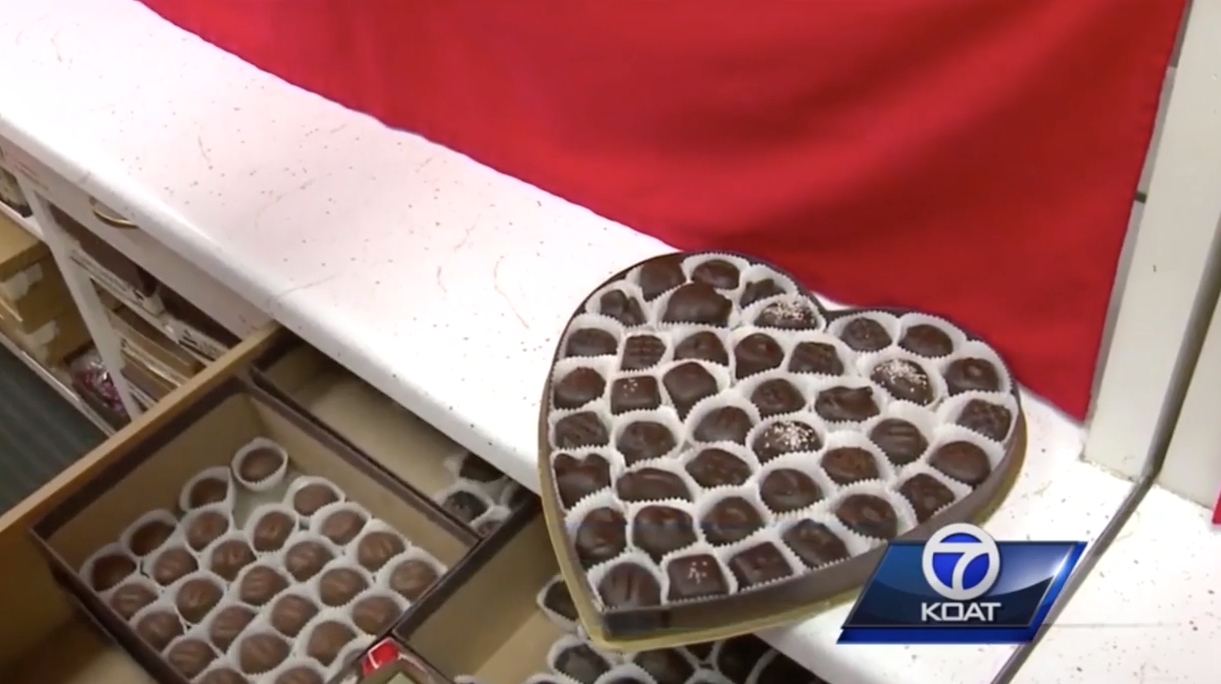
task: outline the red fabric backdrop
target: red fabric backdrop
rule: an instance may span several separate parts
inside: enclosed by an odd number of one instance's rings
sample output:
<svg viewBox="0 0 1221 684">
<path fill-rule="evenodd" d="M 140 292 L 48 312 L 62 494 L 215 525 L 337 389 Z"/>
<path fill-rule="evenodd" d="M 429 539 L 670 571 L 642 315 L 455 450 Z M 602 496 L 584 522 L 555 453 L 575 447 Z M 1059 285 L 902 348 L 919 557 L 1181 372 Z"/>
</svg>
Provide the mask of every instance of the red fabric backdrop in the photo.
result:
<svg viewBox="0 0 1221 684">
<path fill-rule="evenodd" d="M 992 340 L 1012 363 L 1020 380 L 1079 419 L 1085 412 L 1110 289 L 1184 0 L 699 0 L 143 0 L 168 20 L 292 83 L 426 137 L 681 248 L 716 248 L 746 251 L 787 266 L 818 292 L 849 303 L 915 306 L 954 319 Z"/>
</svg>

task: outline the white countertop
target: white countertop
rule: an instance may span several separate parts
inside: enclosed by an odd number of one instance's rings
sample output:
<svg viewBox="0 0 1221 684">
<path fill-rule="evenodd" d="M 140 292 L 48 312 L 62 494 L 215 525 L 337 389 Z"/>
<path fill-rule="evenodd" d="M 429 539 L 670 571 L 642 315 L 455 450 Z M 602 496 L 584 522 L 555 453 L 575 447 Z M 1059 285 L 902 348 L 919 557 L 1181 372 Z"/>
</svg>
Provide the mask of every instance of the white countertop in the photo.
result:
<svg viewBox="0 0 1221 684">
<path fill-rule="evenodd" d="M 397 132 L 275 79 L 162 22 L 133 0 L 43 0 L 39 3 L 9 3 L 0 19 L 0 62 L 7 66 L 0 94 L 0 133 L 84 188 L 124 200 L 113 204 L 153 235 L 416 413 L 525 484 L 535 488 L 537 403 L 558 333 L 580 299 L 607 276 L 632 263 L 669 250 L 665 245 L 412 135 Z M 1125 495 L 1128 483 L 1077 460 L 1083 442 L 1080 428 L 1028 396 L 1029 456 L 1019 484 L 986 527 L 999 538 L 1094 538 Z M 991 680 L 1011 647 L 834 646 L 846 606 L 766 637 L 835 684 L 977 684 Z M 1030 665 L 1055 669 L 1072 658 L 1091 659 L 1097 654 L 1074 652 L 1080 630 L 1059 630 Z M 1138 682 L 1115 674 L 1108 682 Z"/>
</svg>

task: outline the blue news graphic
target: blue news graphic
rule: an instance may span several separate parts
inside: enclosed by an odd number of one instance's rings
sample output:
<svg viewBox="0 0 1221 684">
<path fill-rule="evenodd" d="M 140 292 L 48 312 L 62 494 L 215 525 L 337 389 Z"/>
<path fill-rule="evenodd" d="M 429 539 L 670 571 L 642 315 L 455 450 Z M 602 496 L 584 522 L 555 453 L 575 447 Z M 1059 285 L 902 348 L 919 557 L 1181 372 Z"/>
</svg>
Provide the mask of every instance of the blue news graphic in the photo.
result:
<svg viewBox="0 0 1221 684">
<path fill-rule="evenodd" d="M 942 528 L 925 542 L 891 542 L 844 624 L 838 643 L 941 644 L 1021 643 L 1033 639 L 1085 549 L 1086 542 L 996 541 L 976 525 L 954 524 Z"/>
</svg>

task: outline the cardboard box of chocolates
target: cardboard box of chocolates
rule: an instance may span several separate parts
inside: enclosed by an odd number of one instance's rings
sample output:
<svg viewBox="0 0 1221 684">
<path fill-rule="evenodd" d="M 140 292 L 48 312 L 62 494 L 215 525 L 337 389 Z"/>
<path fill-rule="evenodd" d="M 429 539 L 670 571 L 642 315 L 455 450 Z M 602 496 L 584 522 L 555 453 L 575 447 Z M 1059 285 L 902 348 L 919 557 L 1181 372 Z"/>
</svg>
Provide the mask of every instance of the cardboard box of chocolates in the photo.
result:
<svg viewBox="0 0 1221 684">
<path fill-rule="evenodd" d="M 337 673 L 427 594 L 478 542 L 477 534 L 446 516 L 430 498 L 388 476 L 386 472 L 244 380 L 234 379 L 216 388 L 131 447 L 117 462 L 70 494 L 32 528 L 57 582 L 162 684 L 266 682 L 270 684 L 319 684 Z"/>
</svg>

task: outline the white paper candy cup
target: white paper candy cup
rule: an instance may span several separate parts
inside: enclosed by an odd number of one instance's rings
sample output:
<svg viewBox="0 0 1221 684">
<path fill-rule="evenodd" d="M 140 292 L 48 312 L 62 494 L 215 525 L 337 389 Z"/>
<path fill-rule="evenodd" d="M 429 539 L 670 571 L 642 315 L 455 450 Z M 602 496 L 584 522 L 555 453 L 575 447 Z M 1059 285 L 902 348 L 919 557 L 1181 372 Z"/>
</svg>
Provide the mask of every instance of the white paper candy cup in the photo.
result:
<svg viewBox="0 0 1221 684">
<path fill-rule="evenodd" d="M 238 484 L 251 491 L 260 492 L 271 490 L 282 482 L 286 474 L 289 460 L 288 455 L 284 448 L 272 440 L 262 437 L 257 437 L 239 449 L 234 455 L 231 465 L 232 472 Z M 247 459 L 254 454 L 264 450 L 269 450 L 279 455 L 280 464 L 274 471 L 257 481 L 251 481 L 242 475 L 242 469 Z"/>
<path fill-rule="evenodd" d="M 325 478 L 313 476 L 301 476 L 294 479 L 290 484 L 283 500 L 283 504 L 292 509 L 303 522 L 307 524 L 317 510 L 321 510 L 326 504 L 313 511 L 303 509 L 297 506 L 296 499 L 297 494 L 309 487 L 318 486 L 323 487 L 331 491 L 336 499 L 329 503 L 337 503 L 345 501 L 346 495 L 337 485 Z"/>
<path fill-rule="evenodd" d="M 878 349 L 854 349 L 854 351 L 865 353 L 876 352 L 894 345 L 899 338 L 899 322 L 896 316 L 887 312 L 866 310 L 839 316 L 828 325 L 828 331 L 843 341 L 845 330 L 852 322 L 859 319 L 866 319 L 871 320 L 879 324 L 890 339 L 890 343 Z"/>
<path fill-rule="evenodd" d="M 325 506 L 317 511 L 310 521 L 309 532 L 314 535 L 326 538 L 338 547 L 344 547 L 357 537 L 360 532 L 372 517 L 366 509 L 353 502 L 340 502 Z M 338 535 L 336 531 L 328 529 L 328 522 L 332 516 L 345 512 L 350 512 L 359 515 L 364 521 L 351 539 L 344 541 L 346 534 L 342 536 Z"/>
<path fill-rule="evenodd" d="M 124 530 L 119 539 L 124 548 L 128 550 L 134 558 L 143 559 L 170 541 L 181 532 L 178 527 L 179 521 L 173 513 L 167 510 L 159 509 L 143 514 Z M 139 538 L 139 534 L 148 525 L 157 526 L 165 525 L 170 529 L 169 535 L 161 542 L 147 549 L 140 549 L 134 548 L 144 541 Z"/>
<path fill-rule="evenodd" d="M 595 680 L 594 684 L 613 684 L 624 680 L 640 682 L 642 684 L 656 684 L 656 680 L 646 671 L 634 663 L 629 662 L 613 666 L 610 670 Z"/>
<path fill-rule="evenodd" d="M 116 585 L 109 593 L 107 604 L 123 619 L 129 619 L 141 610 L 159 599 L 163 597 L 163 589 L 149 578 L 137 574 L 133 574 Z"/>
<path fill-rule="evenodd" d="M 260 619 L 259 611 L 255 608 L 238 602 L 232 597 L 227 597 L 220 602 L 206 617 L 198 626 L 198 630 L 205 635 L 208 641 L 221 652 L 227 652 L 239 635 Z M 235 631 L 226 630 L 218 634 L 216 630 L 218 619 L 228 611 L 238 611 L 250 618 L 246 625 Z"/>
<path fill-rule="evenodd" d="M 92 555 L 82 564 L 79 574 L 83 581 L 88 586 L 104 599 L 108 598 L 115 587 L 121 585 L 123 580 L 136 573 L 139 567 L 139 562 L 123 544 L 115 542 L 104 546 Z M 110 586 L 101 586 L 95 581 L 95 574 L 99 576 L 96 579 L 104 579 L 100 573 L 95 573 L 99 568 L 99 564 L 111 558 L 116 558 L 116 568 L 118 563 L 130 564 L 131 571 L 119 579 Z"/>
<path fill-rule="evenodd" d="M 561 575 L 557 575 L 541 588 L 536 597 L 536 604 L 541 612 L 566 633 L 576 634 L 577 622 L 559 613 L 547 606 L 546 599 L 552 590 L 565 592 L 569 591 Z"/>
<path fill-rule="evenodd" d="M 605 398 L 609 389 L 616 361 L 614 357 L 604 356 L 600 357 L 573 357 L 557 361 L 552 369 L 550 387 L 552 395 L 548 397 L 549 405 L 548 410 L 575 410 L 583 408 L 590 403 Z M 586 369 L 595 371 L 606 382 L 601 394 L 580 405 L 571 405 L 557 406 L 555 393 L 560 383 L 573 373 Z M 455 478 L 462 477 L 463 466 L 468 458 L 480 458 L 468 452 L 445 457 L 444 466 Z M 501 481 L 507 478 L 502 473 L 501 477 L 486 481 L 489 484 Z"/>
<path fill-rule="evenodd" d="M 192 477 L 183 487 L 179 495 L 178 504 L 181 511 L 188 512 L 203 506 L 220 504 L 232 509 L 235 495 L 234 486 L 229 467 L 217 466 L 204 469 Z M 195 493 L 198 486 L 204 485 L 209 481 L 215 481 L 223 485 L 224 496 L 218 501 L 206 501 L 194 502 L 191 500 L 199 498 Z"/>
<path fill-rule="evenodd" d="M 993 441 L 1004 444 L 1012 437 L 1019 416 L 1017 402 L 1013 396 L 1009 394 L 978 392 L 965 392 L 947 399 L 938 410 L 938 417 L 945 423 L 965 428 Z M 966 412 L 974 401 L 980 401 L 998 408 L 1008 413 L 1008 426 L 1004 435 L 986 434 L 982 426 L 967 425 Z"/>
<path fill-rule="evenodd" d="M 434 501 L 455 518 L 467 525 L 472 526 L 475 520 L 494 507 L 494 500 L 484 490 L 470 482 L 461 480 L 434 494 Z"/>
<path fill-rule="evenodd" d="M 918 326 L 930 326 L 941 331 L 949 338 L 952 348 L 950 354 L 956 352 L 967 340 L 966 336 L 958 327 L 946 320 L 935 316 L 912 312 L 898 317 L 899 329 L 895 338 L 897 344 L 901 347 L 916 354 L 915 350 L 908 349 L 908 345 L 903 344 L 904 337 L 909 330 Z M 928 358 L 943 358 L 948 355 L 931 355 L 919 354 Z"/>
<path fill-rule="evenodd" d="M 136 634 L 142 638 L 139 628 L 142 623 L 151 616 L 158 613 L 166 613 L 176 621 L 180 634 L 172 635 L 165 644 L 159 644 L 146 641 L 154 650 L 166 646 L 187 633 L 189 627 L 182 621 L 173 603 L 163 598 L 146 607 L 135 614 L 128 623 Z"/>
<path fill-rule="evenodd" d="M 374 578 L 374 586 L 380 588 L 388 588 L 409 602 L 417 600 L 438 583 L 440 579 L 448 570 L 446 566 L 421 547 L 413 546 L 403 553 L 387 562 Z M 393 580 L 395 570 L 402 564 L 410 561 L 418 561 L 431 568 L 436 577 L 428 586 L 423 588 L 416 596 L 407 595 L 399 591 L 407 587 L 398 587 Z"/>
<path fill-rule="evenodd" d="M 219 538 L 236 529 L 234 521 L 232 508 L 221 504 L 215 504 L 194 509 L 184 516 L 180 525 L 187 547 L 197 554 L 203 553 L 207 549 Z M 206 538 L 193 539 L 192 529 L 200 520 L 205 518 L 223 520 L 227 523 L 224 529 L 210 539 Z"/>
<path fill-rule="evenodd" d="M 293 649 L 292 642 L 281 634 L 272 629 L 265 619 L 259 618 L 237 637 L 229 652 L 231 660 L 237 665 L 237 669 L 253 679 L 268 672 L 273 671 L 293 656 Z M 269 637 L 283 645 L 285 655 L 284 659 L 271 665 L 271 667 L 260 667 L 241 656 L 245 642 L 256 639 L 263 639 Z"/>
<path fill-rule="evenodd" d="M 597 314 L 586 314 L 576 315 L 569 323 L 560 346 L 560 358 L 580 357 L 591 358 L 583 354 L 574 354 L 574 335 L 581 331 L 588 330 L 603 331 L 615 340 L 614 349 L 603 355 L 613 357 L 617 356 L 621 348 L 626 333 L 623 325 L 613 319 Z"/>
<path fill-rule="evenodd" d="M 183 577 L 165 590 L 165 599 L 174 606 L 184 623 L 192 626 L 201 624 L 212 611 L 224 600 L 228 586 L 222 578 L 206 570 L 200 570 Z M 196 586 L 198 581 L 205 582 L 214 588 L 216 600 L 211 607 L 207 607 L 199 617 L 186 614 L 183 610 L 183 606 L 180 597 L 185 589 Z"/>
<path fill-rule="evenodd" d="M 379 637 L 399 620 L 410 605 L 405 598 L 386 587 L 380 586 L 375 583 L 373 587 L 359 595 L 350 605 L 349 613 L 353 622 L 362 632 L 370 637 Z M 377 626 L 369 615 L 361 615 L 366 606 L 365 602 L 377 599 L 385 599 L 393 602 L 397 608 L 397 612 L 388 624 Z"/>
<path fill-rule="evenodd" d="M 399 555 L 412 546 L 411 542 L 395 529 L 383 521 L 375 518 L 369 520 L 362 530 L 349 546 L 345 549 L 344 554 L 351 564 L 359 566 L 369 573 L 376 573 L 391 559 Z M 380 557 L 374 555 L 374 549 L 368 548 L 362 555 L 362 546 L 372 546 L 380 538 L 387 538 L 393 546 L 397 541 L 398 549 L 389 549 L 393 551 Z"/>
<path fill-rule="evenodd" d="M 345 609 L 363 592 L 374 586 L 374 581 L 372 575 L 348 558 L 339 558 L 325 566 L 321 572 L 311 580 L 311 590 L 315 592 L 324 608 Z M 330 578 L 335 576 L 344 576 L 351 577 L 359 582 L 352 587 L 356 590 L 349 596 L 333 593 L 327 590 Z"/>
<path fill-rule="evenodd" d="M 598 400 L 578 410 L 557 410 L 549 412 L 547 417 L 549 445 L 556 451 L 584 450 L 608 446 L 611 442 L 612 427 L 615 421 L 605 400 Z M 565 434 L 562 429 L 575 423 L 584 428 L 588 423 L 590 429 L 571 434 Z M 601 425 L 601 429 L 593 429 L 597 425 Z"/>
<path fill-rule="evenodd" d="M 288 506 L 278 503 L 270 503 L 256 507 L 248 517 L 243 531 L 250 541 L 253 549 L 260 554 L 268 554 L 275 553 L 281 550 L 289 537 L 296 531 L 299 517 L 295 510 Z M 273 537 L 261 537 L 258 533 L 260 524 L 270 517 L 278 516 L 288 525 L 284 531 L 284 539 L 278 543 Z"/>
<path fill-rule="evenodd" d="M 166 587 L 170 585 L 180 577 L 200 569 L 203 565 L 199 558 L 199 554 L 195 552 L 184 542 L 173 542 L 165 544 L 144 559 L 141 565 L 143 573 L 151 578 L 160 586 Z M 159 570 L 159 562 L 163 556 L 176 550 L 184 550 L 194 563 L 186 565 L 186 571 L 177 577 L 168 576 Z"/>
<path fill-rule="evenodd" d="M 346 647 L 361 636 L 361 632 L 351 621 L 344 611 L 331 609 L 323 611 L 308 625 L 302 631 L 301 635 L 295 642 L 294 656 L 309 658 L 316 660 L 329 674 L 335 672 L 334 666 L 339 662 L 339 657 L 344 651 Z M 311 653 L 311 642 L 319 629 L 328 629 L 327 624 L 340 625 L 350 632 L 351 636 L 347 641 L 341 644 L 336 644 L 335 653 Z"/>
</svg>

